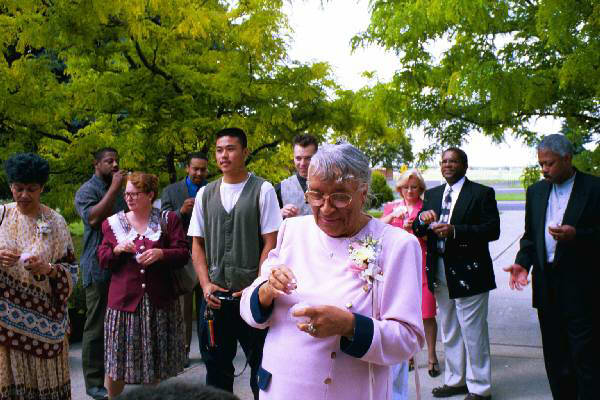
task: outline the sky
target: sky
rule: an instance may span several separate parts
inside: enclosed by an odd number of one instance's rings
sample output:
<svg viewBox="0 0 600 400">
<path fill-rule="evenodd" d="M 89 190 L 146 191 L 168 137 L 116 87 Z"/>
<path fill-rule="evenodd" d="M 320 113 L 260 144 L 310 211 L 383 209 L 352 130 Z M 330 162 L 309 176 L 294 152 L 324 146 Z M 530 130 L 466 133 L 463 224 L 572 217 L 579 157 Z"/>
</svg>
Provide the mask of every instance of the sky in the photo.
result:
<svg viewBox="0 0 600 400">
<path fill-rule="evenodd" d="M 367 84 L 376 83 L 361 76 L 363 71 L 376 71 L 378 79 L 383 82 L 389 81 L 399 64 L 398 59 L 393 54 L 375 46 L 352 53 L 350 41 L 355 34 L 365 30 L 369 22 L 368 0 L 301 0 L 286 2 L 284 9 L 288 15 L 290 25 L 293 30 L 289 51 L 289 57 L 303 62 L 326 61 L 330 63 L 337 81 L 343 88 L 355 90 Z M 468 153 L 470 167 L 491 167 L 512 166 L 519 167 L 531 165 L 537 162 L 535 150 L 526 146 L 519 140 L 513 137 L 507 136 L 505 142 L 499 145 L 493 143 L 481 134 L 473 133 L 462 148 Z M 558 132 L 560 128 L 560 121 L 545 119 L 539 119 L 532 128 L 537 132 L 552 133 Z M 419 133 L 415 131 L 412 135 L 413 150 L 415 154 L 429 143 Z"/>
</svg>

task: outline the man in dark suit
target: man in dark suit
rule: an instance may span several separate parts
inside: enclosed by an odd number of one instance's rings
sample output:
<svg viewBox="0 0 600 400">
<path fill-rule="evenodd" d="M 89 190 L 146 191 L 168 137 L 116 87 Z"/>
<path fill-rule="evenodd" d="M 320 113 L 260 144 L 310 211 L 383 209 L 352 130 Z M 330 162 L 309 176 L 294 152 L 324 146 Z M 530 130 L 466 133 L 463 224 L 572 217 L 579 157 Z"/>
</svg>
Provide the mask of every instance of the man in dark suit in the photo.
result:
<svg viewBox="0 0 600 400">
<path fill-rule="evenodd" d="M 442 153 L 441 171 L 446 183 L 426 191 L 422 210 L 412 225 L 416 236 L 427 236 L 426 270 L 429 288 L 435 295 L 438 304 L 442 335 L 445 351 L 445 384 L 432 390 L 434 397 L 448 397 L 459 394 L 467 394 L 465 400 L 491 399 L 491 383 L 490 349 L 487 320 L 489 291 L 496 288 L 492 262 L 488 246 L 489 242 L 498 239 L 500 232 L 499 214 L 493 189 L 470 181 L 465 176 L 468 165 L 467 155 L 460 148 L 450 147 Z"/>
<path fill-rule="evenodd" d="M 538 146 L 538 160 L 545 179 L 532 185 L 527 189 L 525 219 L 525 229 L 515 263 L 505 269 L 509 274 L 509 287 L 520 290 L 528 284 L 528 273 L 532 267 L 533 291 L 533 307 L 537 308 L 542 337 L 545 365 L 552 393 L 555 399 L 573 399 L 586 400 L 599 398 L 597 385 L 598 379 L 597 325 L 592 322 L 597 319 L 598 311 L 593 311 L 593 305 L 598 303 L 595 294 L 598 282 L 598 248 L 600 244 L 600 178 L 583 173 L 572 166 L 573 146 L 563 135 L 553 134 L 545 137 Z"/>
<path fill-rule="evenodd" d="M 187 176 L 182 180 L 168 186 L 163 190 L 161 198 L 161 210 L 175 211 L 181 220 L 185 231 L 187 233 L 195 201 L 196 194 L 200 188 L 206 185 L 206 177 L 208 173 L 208 160 L 206 155 L 200 152 L 196 152 L 188 155 L 186 168 Z M 194 292 L 196 295 L 196 309 L 200 311 L 200 303 L 203 297 L 200 286 L 198 284 L 193 292 L 181 296 L 186 337 L 186 347 L 188 358 L 185 366 L 189 365 L 189 354 L 191 341 L 192 325 L 193 301 Z M 199 339 L 203 320 L 203 316 L 197 314 L 197 330 Z M 188 237 L 190 244 L 191 249 L 191 238 Z"/>
</svg>

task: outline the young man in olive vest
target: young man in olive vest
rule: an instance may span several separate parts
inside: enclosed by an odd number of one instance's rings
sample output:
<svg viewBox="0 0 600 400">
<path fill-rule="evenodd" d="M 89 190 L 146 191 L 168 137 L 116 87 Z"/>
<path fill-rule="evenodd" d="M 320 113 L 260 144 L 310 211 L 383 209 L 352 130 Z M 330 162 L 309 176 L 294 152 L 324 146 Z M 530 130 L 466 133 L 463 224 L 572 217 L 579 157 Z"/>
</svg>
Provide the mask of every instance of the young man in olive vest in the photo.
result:
<svg viewBox="0 0 600 400">
<path fill-rule="evenodd" d="M 295 136 L 293 143 L 294 164 L 296 173 L 275 186 L 282 217 L 286 218 L 313 214 L 311 208 L 305 200 L 304 195 L 307 189 L 307 180 L 308 168 L 312 157 L 316 152 L 318 148 L 318 143 L 315 137 L 307 134 Z"/>
<path fill-rule="evenodd" d="M 250 383 L 255 399 L 258 399 L 257 373 L 261 361 L 265 332 L 251 327 L 242 320 L 239 313 L 239 299 L 244 288 L 250 285 L 260 273 L 260 266 L 276 243 L 278 228 L 282 221 L 274 188 L 268 181 L 247 172 L 245 163 L 248 153 L 246 136 L 243 130 L 236 128 L 226 128 L 216 134 L 216 161 L 223 174 L 222 178 L 212 182 L 199 190 L 192 214 L 188 235 L 193 237 L 192 258 L 205 298 L 204 306 L 211 307 L 214 315 L 214 331 L 203 330 L 201 348 L 207 371 L 205 383 L 233 393 L 234 372 L 233 360 L 236 354 L 238 340 L 242 347 L 251 369 Z M 209 338 L 212 334 L 217 346 L 209 346 Z"/>
</svg>

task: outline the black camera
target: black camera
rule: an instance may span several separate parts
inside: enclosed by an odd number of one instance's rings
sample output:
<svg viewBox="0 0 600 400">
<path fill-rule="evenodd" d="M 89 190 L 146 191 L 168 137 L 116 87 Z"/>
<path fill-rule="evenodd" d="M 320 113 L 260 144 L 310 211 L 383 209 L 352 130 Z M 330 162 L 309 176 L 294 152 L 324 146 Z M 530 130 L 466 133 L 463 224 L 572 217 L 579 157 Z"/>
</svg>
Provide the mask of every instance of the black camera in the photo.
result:
<svg viewBox="0 0 600 400">
<path fill-rule="evenodd" d="M 231 292 L 216 291 L 212 293 L 217 299 L 218 299 L 222 302 L 236 302 L 240 300 L 240 298 L 238 297 L 234 297 Z"/>
</svg>

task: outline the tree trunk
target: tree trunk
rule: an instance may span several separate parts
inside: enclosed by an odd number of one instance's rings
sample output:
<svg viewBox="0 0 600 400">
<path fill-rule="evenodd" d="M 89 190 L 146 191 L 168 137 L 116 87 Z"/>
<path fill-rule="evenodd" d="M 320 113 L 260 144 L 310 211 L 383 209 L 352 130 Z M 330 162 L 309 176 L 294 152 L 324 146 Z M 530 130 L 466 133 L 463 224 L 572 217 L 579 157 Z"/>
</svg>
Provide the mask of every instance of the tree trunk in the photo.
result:
<svg viewBox="0 0 600 400">
<path fill-rule="evenodd" d="M 167 170 L 169 175 L 169 179 L 170 183 L 175 183 L 177 180 L 177 175 L 175 165 L 174 148 L 172 148 L 169 152 L 166 157 Z"/>
</svg>

